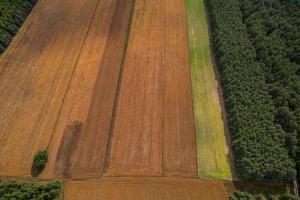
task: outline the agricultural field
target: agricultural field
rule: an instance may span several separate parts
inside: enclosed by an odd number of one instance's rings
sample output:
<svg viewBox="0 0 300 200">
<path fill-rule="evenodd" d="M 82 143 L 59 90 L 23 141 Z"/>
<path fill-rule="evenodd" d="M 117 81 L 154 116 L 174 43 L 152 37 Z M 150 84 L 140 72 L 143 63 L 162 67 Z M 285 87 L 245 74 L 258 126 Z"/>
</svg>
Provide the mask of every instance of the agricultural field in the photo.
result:
<svg viewBox="0 0 300 200">
<path fill-rule="evenodd" d="M 174 175 L 196 176 L 197 167 L 191 90 L 189 76 L 188 54 L 185 31 L 185 14 L 182 0 L 161 0 L 157 1 L 136 1 L 130 36 L 123 71 L 113 127 L 112 139 L 107 172 L 108 176 L 117 175 L 149 175 L 153 176 Z"/>
<path fill-rule="evenodd" d="M 223 100 L 219 98 L 222 94 L 222 90 L 218 82 L 216 71 L 211 51 L 206 12 L 205 6 L 203 0 L 187 0 L 185 1 L 188 24 L 189 49 L 191 76 L 192 85 L 196 133 L 197 145 L 197 149 L 198 171 L 200 176 L 204 176 L 227 179 L 232 179 L 233 174 L 231 163 L 230 149 L 227 142 L 231 138 L 227 138 L 229 134 L 227 126 L 226 115 L 223 105 Z"/>
<path fill-rule="evenodd" d="M 299 104 L 299 59 L 297 42 L 298 38 L 297 2 L 290 3 L 273 0 L 270 4 L 244 0 L 53 0 L 37 0 L 16 1 L 4 0 L 0 4 L 0 23 L 0 51 L 4 52 L 0 58 L 0 178 L 4 177 L 40 181 L 60 179 L 64 182 L 64 199 L 71 199 L 196 199 L 214 200 L 229 199 L 223 180 L 234 188 L 238 185 L 232 179 L 285 182 L 295 179 L 298 158 Z M 44 154 L 41 174 L 36 175 L 33 160 L 38 151 Z M 27 15 L 29 16 L 14 37 Z M 279 19 L 277 24 L 272 23 L 274 18 Z"/>
<path fill-rule="evenodd" d="M 197 155 L 190 69 L 189 62 L 188 37 L 186 29 L 186 12 L 183 0 L 161 0 L 157 2 L 145 1 L 121 1 L 117 0 L 105 1 L 60 1 L 49 2 L 39 1 L 32 14 L 1 59 L 0 100 L 2 108 L 0 112 L 1 132 L 0 144 L 4 147 L 0 149 L 1 160 L 0 167 L 2 176 L 13 176 L 30 177 L 33 154 L 40 150 L 47 150 L 49 155 L 47 167 L 40 177 L 46 179 L 57 178 L 83 178 L 126 175 L 135 176 L 180 176 L 197 177 Z M 36 19 L 43 18 L 43 23 Z"/>
<path fill-rule="evenodd" d="M 65 194 L 64 196 L 65 200 L 83 200 L 87 199 L 92 200 L 103 200 L 107 199 L 114 200 L 123 199 L 138 200 L 142 199 L 149 200 L 159 199 L 166 200 L 181 200 L 185 199 L 194 200 L 228 200 L 228 195 L 222 182 L 218 181 L 205 180 L 185 178 L 174 178 L 170 177 L 156 178 L 132 178 L 122 177 L 118 178 L 110 177 L 106 177 L 99 181 L 67 181 L 64 188 Z M 83 191 L 79 194 L 76 192 L 80 190 Z"/>
</svg>

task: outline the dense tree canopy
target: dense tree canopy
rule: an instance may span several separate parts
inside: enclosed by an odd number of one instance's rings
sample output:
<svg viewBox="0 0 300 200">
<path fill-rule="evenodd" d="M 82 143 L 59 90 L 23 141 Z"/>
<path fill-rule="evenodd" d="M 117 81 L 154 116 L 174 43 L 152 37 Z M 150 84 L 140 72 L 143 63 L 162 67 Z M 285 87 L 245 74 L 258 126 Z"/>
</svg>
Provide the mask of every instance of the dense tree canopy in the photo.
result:
<svg viewBox="0 0 300 200">
<path fill-rule="evenodd" d="M 243 17 L 239 0 L 207 0 L 213 37 L 214 46 L 218 65 L 221 75 L 222 84 L 225 94 L 225 101 L 228 114 L 229 122 L 232 138 L 232 144 L 235 160 L 235 165 L 241 178 L 255 180 L 281 180 L 290 179 L 295 173 L 293 160 L 289 158 L 288 152 L 285 146 L 286 138 L 283 130 L 279 124 L 275 123 L 278 114 L 270 93 L 268 82 L 268 77 L 265 76 L 265 68 L 261 62 L 257 59 L 257 50 L 253 44 Z M 272 24 L 268 26 L 272 27 Z"/>
<path fill-rule="evenodd" d="M 37 0 L 1 0 L 0 3 L 0 53 L 2 53 L 9 44 L 12 39 L 19 29 L 29 13 L 35 4 Z"/>
<path fill-rule="evenodd" d="M 256 59 L 264 71 L 269 94 L 271 95 L 276 109 L 275 117 L 275 124 L 282 128 L 285 134 L 286 140 L 286 146 L 291 157 L 296 160 L 298 172 L 300 168 L 300 144 L 297 140 L 300 136 L 300 48 L 300 1 L 294 0 L 240 0 L 241 8 L 243 16 L 243 20 L 249 34 L 250 39 L 256 50 Z"/>
<path fill-rule="evenodd" d="M 61 182 L 57 181 L 52 182 L 47 184 L 33 184 L 22 182 L 13 181 L 3 182 L 0 181 L 0 200 L 60 200 L 62 196 L 62 189 L 63 185 Z"/>
</svg>

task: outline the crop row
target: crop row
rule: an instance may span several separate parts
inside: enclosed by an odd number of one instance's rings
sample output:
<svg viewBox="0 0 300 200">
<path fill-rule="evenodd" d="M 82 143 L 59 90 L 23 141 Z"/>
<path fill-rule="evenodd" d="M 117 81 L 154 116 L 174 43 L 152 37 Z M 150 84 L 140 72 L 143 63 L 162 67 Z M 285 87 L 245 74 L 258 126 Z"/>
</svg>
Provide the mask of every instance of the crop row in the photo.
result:
<svg viewBox="0 0 300 200">
<path fill-rule="evenodd" d="M 239 0 L 207 0 L 215 52 L 218 65 L 221 76 L 222 85 L 224 90 L 226 107 L 228 114 L 230 130 L 232 137 L 232 147 L 234 152 L 235 164 L 238 173 L 241 178 L 251 180 L 283 180 L 291 178 L 295 173 L 295 165 L 293 161 L 289 156 L 285 144 L 285 136 L 280 126 L 275 126 L 276 112 L 272 99 L 269 94 L 263 69 L 260 63 L 256 59 L 256 51 L 248 35 L 247 28 L 243 21 Z"/>
<path fill-rule="evenodd" d="M 28 15 L 33 7 L 36 3 L 37 0 L 4 0 L 0 1 L 0 54 L 3 53 L 6 48 L 9 44 Z"/>
</svg>

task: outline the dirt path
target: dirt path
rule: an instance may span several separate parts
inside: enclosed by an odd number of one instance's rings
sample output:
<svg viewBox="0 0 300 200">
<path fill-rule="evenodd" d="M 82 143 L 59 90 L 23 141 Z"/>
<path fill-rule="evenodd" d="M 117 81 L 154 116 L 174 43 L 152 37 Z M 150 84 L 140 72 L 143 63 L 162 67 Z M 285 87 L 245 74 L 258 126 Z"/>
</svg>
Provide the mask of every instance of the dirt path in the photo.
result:
<svg viewBox="0 0 300 200">
<path fill-rule="evenodd" d="M 94 200 L 120 200 L 118 199 L 127 200 L 135 200 L 133 199 L 142 200 L 140 199 L 147 200 L 228 200 L 228 195 L 222 182 L 196 179 L 174 178 L 104 178 L 99 181 L 78 181 L 66 182 L 64 190 L 64 198 L 67 200 L 87 200 L 85 199 Z"/>
</svg>

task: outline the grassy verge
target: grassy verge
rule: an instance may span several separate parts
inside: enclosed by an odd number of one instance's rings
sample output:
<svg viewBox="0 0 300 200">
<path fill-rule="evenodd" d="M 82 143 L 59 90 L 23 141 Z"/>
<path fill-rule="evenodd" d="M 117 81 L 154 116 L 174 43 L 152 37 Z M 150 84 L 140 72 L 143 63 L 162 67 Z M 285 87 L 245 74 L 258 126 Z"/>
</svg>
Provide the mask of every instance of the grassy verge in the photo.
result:
<svg viewBox="0 0 300 200">
<path fill-rule="evenodd" d="M 210 50 L 210 44 L 208 28 L 206 15 L 205 4 L 203 0 L 185 0 L 186 11 L 188 23 L 189 51 L 190 51 L 190 64 L 192 84 L 196 132 L 197 148 L 198 170 L 200 176 L 221 178 L 228 179 L 232 179 L 231 160 L 230 162 L 229 149 L 226 140 L 226 135 L 218 90 L 218 83 Z"/>
</svg>

